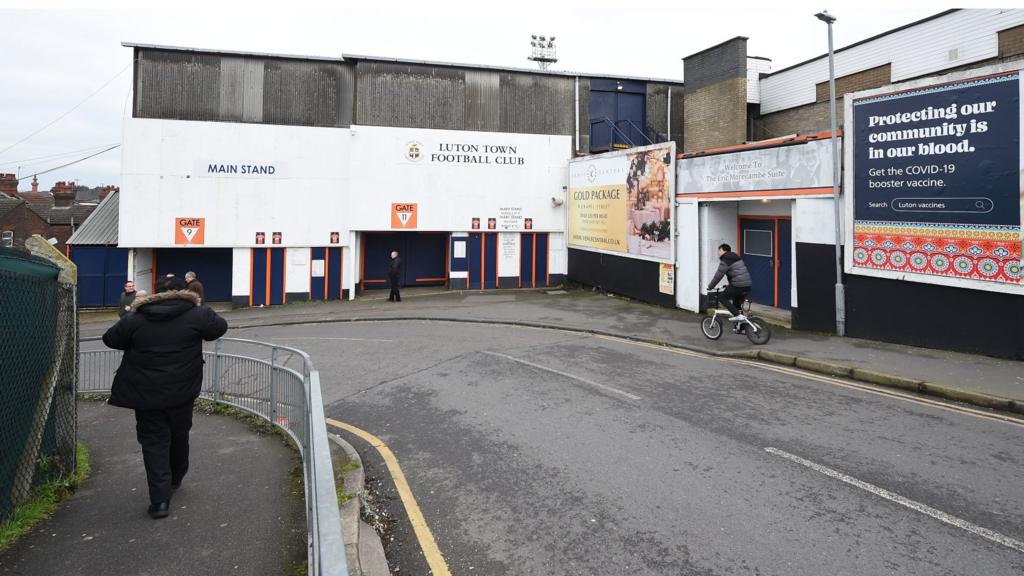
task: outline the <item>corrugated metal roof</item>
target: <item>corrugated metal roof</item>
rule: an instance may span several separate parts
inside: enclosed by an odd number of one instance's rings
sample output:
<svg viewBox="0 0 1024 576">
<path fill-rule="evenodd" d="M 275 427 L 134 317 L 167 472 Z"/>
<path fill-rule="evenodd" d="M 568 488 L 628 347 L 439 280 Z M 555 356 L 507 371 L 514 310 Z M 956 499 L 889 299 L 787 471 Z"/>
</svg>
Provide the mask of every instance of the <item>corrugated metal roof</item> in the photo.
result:
<svg viewBox="0 0 1024 576">
<path fill-rule="evenodd" d="M 119 191 L 113 191 L 107 196 L 67 241 L 68 245 L 118 245 L 119 200 Z"/>
<path fill-rule="evenodd" d="M 447 62 L 349 54 L 344 54 L 340 57 L 333 57 L 275 54 L 271 53 L 208 49 L 126 42 L 122 42 L 122 47 L 229 55 L 308 60 L 321 60 L 341 62 L 352 60 L 357 60 L 387 62 L 403 64 L 417 64 L 431 66 L 456 67 L 467 69 L 477 69 L 494 70 L 569 77 L 588 77 L 618 79 L 625 79 L 676 84 L 684 84 L 683 80 L 677 79 L 656 78 L 564 71 L 549 70 Z"/>
<path fill-rule="evenodd" d="M 121 42 L 122 47 L 147 49 L 168 50 L 225 55 L 250 56 L 259 57 L 278 58 L 308 60 L 343 61 L 342 57 L 330 57 L 306 55 L 292 55 L 257 52 L 195 48 L 127 42 Z"/>
</svg>

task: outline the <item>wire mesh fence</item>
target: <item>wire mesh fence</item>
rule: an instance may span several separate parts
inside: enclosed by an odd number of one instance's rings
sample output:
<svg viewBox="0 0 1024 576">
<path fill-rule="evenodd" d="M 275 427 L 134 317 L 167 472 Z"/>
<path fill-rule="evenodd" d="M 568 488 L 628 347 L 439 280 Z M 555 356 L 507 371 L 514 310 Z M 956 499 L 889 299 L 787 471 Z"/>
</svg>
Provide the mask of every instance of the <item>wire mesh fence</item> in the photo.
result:
<svg viewBox="0 0 1024 576">
<path fill-rule="evenodd" d="M 75 472 L 76 422 L 75 392 L 78 356 L 78 329 L 75 285 L 57 282 L 58 268 L 46 261 L 4 249 L 0 255 L 0 395 L 0 522 L 7 521 L 16 506 L 31 498 L 34 489 L 42 483 L 67 477 Z"/>
</svg>

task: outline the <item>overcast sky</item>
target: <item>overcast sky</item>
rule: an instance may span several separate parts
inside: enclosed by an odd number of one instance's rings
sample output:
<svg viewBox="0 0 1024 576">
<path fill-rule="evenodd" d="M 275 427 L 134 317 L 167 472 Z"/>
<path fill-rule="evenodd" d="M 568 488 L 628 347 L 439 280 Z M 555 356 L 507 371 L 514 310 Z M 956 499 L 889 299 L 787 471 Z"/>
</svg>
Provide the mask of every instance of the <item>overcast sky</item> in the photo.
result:
<svg viewBox="0 0 1024 576">
<path fill-rule="evenodd" d="M 827 49 L 826 29 L 812 14 L 826 8 L 839 18 L 834 28 L 837 48 L 944 10 L 943 6 L 927 1 L 859 1 L 701 2 L 694 8 L 679 0 L 524 0 L 459 2 L 439 0 L 399 0 L 319 3 L 299 1 L 234 3 L 190 0 L 158 3 L 168 8 L 159 10 L 130 9 L 141 2 L 116 1 L 97 3 L 0 0 L 0 151 L 7 148 L 79 105 L 75 110 L 28 140 L 0 153 L 0 172 L 20 172 L 22 177 L 75 160 L 120 141 L 122 119 L 130 114 L 131 49 L 121 47 L 121 41 L 230 50 L 332 56 L 344 53 L 529 68 L 529 34 L 556 35 L 559 61 L 554 68 L 581 72 L 683 79 L 682 57 L 738 35 L 748 36 L 748 54 L 771 58 L 775 70 L 824 53 Z M 120 182 L 120 153 L 118 149 L 38 177 L 42 188 L 48 190 L 56 180 L 74 180 L 89 186 Z M 94 7 L 87 10 L 68 8 L 86 4 Z M 28 189 L 30 177 L 19 188 Z"/>
</svg>

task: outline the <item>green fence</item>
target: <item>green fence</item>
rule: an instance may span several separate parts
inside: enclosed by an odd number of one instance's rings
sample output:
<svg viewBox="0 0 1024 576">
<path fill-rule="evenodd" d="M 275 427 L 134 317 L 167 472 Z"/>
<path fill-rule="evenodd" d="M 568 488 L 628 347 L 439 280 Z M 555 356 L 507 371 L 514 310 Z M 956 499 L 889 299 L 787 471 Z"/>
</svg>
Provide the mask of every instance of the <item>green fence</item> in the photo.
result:
<svg viewBox="0 0 1024 576">
<path fill-rule="evenodd" d="M 78 357 L 78 329 L 75 285 L 63 283 L 58 279 L 60 268 L 44 259 L 17 250 L 0 248 L 0 522 L 7 520 L 14 508 L 32 495 L 34 486 L 74 473 L 76 437 L 75 393 Z"/>
</svg>

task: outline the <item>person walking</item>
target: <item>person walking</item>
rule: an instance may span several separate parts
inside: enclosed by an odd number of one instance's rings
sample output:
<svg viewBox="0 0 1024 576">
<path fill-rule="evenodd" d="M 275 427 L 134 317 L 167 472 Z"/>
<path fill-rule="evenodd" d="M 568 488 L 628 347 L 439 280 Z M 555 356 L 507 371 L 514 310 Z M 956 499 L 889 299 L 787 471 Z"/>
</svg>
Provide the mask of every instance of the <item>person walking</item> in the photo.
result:
<svg viewBox="0 0 1024 576">
<path fill-rule="evenodd" d="M 735 323 L 747 319 L 741 314 L 742 305 L 752 289 L 752 279 L 746 266 L 740 256 L 733 252 L 730 245 L 723 243 L 718 248 L 718 253 L 720 260 L 718 270 L 708 286 L 708 290 L 713 290 L 723 278 L 727 278 L 728 285 L 721 293 L 723 303 L 733 316 L 728 320 Z"/>
<path fill-rule="evenodd" d="M 201 390 L 203 374 L 202 343 L 220 338 L 228 329 L 227 323 L 210 308 L 199 305 L 199 295 L 186 289 L 185 283 L 177 277 L 166 277 L 158 282 L 156 294 L 137 300 L 131 305 L 135 313 L 126 315 L 104 334 L 102 340 L 107 347 L 125 351 L 114 379 L 108 404 L 135 410 L 137 439 L 142 448 L 150 501 L 148 512 L 153 519 L 168 517 L 172 491 L 179 487 L 189 468 L 189 434 L 192 424 L 193 405 Z"/>
<path fill-rule="evenodd" d="M 397 251 L 392 251 L 388 276 L 391 288 L 388 301 L 393 302 L 401 302 L 401 299 L 399 291 L 399 286 L 402 262 Z"/>
<path fill-rule="evenodd" d="M 204 290 L 204 286 L 198 279 L 195 272 L 189 270 L 185 275 L 185 281 L 187 285 L 187 289 L 198 294 L 200 301 L 200 305 L 205 301 Z"/>
<path fill-rule="evenodd" d="M 118 310 L 119 319 L 131 311 L 131 306 L 137 295 L 133 281 L 130 280 L 125 282 L 123 291 L 120 297 L 120 306 Z"/>
</svg>

